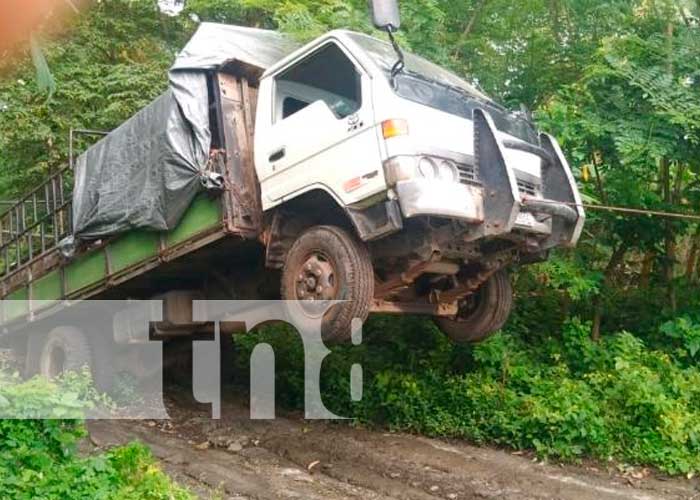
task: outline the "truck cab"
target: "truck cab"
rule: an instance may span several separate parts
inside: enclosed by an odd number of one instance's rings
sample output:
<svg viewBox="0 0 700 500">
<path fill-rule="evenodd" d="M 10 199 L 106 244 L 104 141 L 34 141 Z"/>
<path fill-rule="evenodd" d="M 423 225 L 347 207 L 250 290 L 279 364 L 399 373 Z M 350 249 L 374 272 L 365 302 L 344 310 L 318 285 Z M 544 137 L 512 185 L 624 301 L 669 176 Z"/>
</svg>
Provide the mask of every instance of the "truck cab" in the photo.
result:
<svg viewBox="0 0 700 500">
<path fill-rule="evenodd" d="M 438 323 L 454 340 L 479 340 L 501 327 L 509 314 L 512 291 L 504 269 L 516 261 L 529 262 L 545 258 L 549 248 L 576 245 L 585 219 L 579 194 L 569 167 L 554 137 L 538 133 L 533 123 L 520 114 L 509 112 L 462 78 L 414 54 L 403 54 L 403 70 L 394 71 L 397 55 L 391 44 L 367 35 L 339 29 L 322 36 L 270 67 L 261 77 L 255 129 L 255 167 L 260 186 L 262 209 L 273 217 L 271 240 L 282 239 L 278 228 L 296 224 L 301 232 L 309 224 L 339 225 L 367 251 L 372 273 L 364 278 L 374 282 L 371 303 L 354 313 L 379 312 L 424 313 L 439 318 Z M 267 261 L 290 274 L 283 298 L 298 300 L 348 298 L 317 292 L 337 271 L 318 253 L 289 267 L 292 237 L 280 255 Z"/>
</svg>

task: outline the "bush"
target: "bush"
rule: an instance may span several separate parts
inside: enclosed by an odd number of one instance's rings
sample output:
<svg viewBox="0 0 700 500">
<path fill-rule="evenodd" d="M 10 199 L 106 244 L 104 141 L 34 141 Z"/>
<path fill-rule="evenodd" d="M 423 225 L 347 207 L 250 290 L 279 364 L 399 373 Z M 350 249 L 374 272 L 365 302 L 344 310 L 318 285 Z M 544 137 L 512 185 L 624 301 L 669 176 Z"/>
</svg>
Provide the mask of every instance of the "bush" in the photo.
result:
<svg viewBox="0 0 700 500">
<path fill-rule="evenodd" d="M 680 356 L 692 360 L 696 360 L 700 355 L 700 322 L 688 315 L 684 315 L 661 325 L 660 331 L 666 338 L 671 340 L 672 345 L 677 345 L 680 351 Z"/>
<path fill-rule="evenodd" d="M 17 500 L 47 498 L 76 499 L 189 499 L 191 494 L 176 485 L 158 468 L 149 450 L 142 445 L 136 443 L 94 456 L 82 457 L 77 452 L 77 443 L 87 435 L 84 423 L 78 419 L 84 409 L 93 405 L 96 397 L 88 376 L 70 375 L 55 384 L 39 378 L 22 383 L 15 377 L 0 374 L 0 414 L 30 417 L 49 414 L 49 408 L 57 419 L 26 420 L 6 419 L 0 421 L 0 498 L 11 498 Z"/>
<path fill-rule="evenodd" d="M 450 345 L 428 320 L 408 318 L 378 318 L 366 324 L 364 345 L 357 347 L 336 347 L 323 365 L 322 380 L 324 403 L 333 411 L 365 423 L 385 425 L 394 429 L 436 436 L 465 438 L 477 443 L 490 443 L 518 449 L 533 449 L 539 456 L 573 460 L 588 456 L 603 460 L 612 458 L 634 464 L 651 465 L 669 473 L 700 472 L 700 370 L 670 353 L 648 347 L 641 339 L 625 331 L 596 343 L 589 340 L 590 325 L 575 318 L 565 323 L 559 336 L 538 334 L 536 343 L 528 342 L 516 332 L 505 331 L 475 347 Z M 240 368 L 244 368 L 252 348 L 260 341 L 271 343 L 277 354 L 277 388 L 286 406 L 301 407 L 303 403 L 303 349 L 301 342 L 289 328 L 268 327 L 255 334 L 237 338 Z M 351 365 L 358 362 L 364 366 L 364 399 L 358 403 L 350 402 L 349 377 Z"/>
</svg>

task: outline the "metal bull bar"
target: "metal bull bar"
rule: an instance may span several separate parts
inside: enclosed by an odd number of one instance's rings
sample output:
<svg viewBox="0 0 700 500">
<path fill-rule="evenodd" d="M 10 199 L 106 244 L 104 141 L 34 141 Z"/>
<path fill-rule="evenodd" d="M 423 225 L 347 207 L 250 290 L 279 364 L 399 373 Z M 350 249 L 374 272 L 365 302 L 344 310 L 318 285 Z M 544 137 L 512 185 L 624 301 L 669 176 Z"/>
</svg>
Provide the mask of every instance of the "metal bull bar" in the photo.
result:
<svg viewBox="0 0 700 500">
<path fill-rule="evenodd" d="M 473 114 L 475 159 L 484 190 L 484 222 L 480 228 L 472 234 L 470 239 L 506 234 L 511 232 L 521 211 L 536 214 L 546 214 L 552 218 L 552 233 L 540 244 L 543 250 L 559 246 L 573 247 L 580 237 L 585 219 L 585 214 L 579 192 L 569 166 L 556 139 L 547 134 L 540 134 L 541 147 L 520 141 L 508 140 L 503 141 L 498 136 L 496 127 L 490 115 L 482 109 L 475 109 Z M 521 196 L 513 166 L 508 161 L 505 153 L 507 149 L 519 150 L 538 156 L 542 161 L 542 190 L 543 198 Z"/>
</svg>

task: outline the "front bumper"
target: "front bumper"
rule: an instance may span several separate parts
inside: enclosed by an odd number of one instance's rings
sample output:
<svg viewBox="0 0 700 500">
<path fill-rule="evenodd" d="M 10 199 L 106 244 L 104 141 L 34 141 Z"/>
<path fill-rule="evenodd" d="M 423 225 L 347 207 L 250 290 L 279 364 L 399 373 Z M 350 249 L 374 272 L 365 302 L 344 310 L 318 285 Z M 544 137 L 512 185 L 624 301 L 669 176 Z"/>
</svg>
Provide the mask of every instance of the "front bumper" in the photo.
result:
<svg viewBox="0 0 700 500">
<path fill-rule="evenodd" d="M 419 178 L 410 180 L 397 182 L 396 189 L 400 206 L 404 217 L 409 218 L 417 216 L 435 216 L 458 219 L 472 223 L 481 224 L 484 220 L 483 189 L 477 186 L 469 185 L 446 181 Z"/>
<path fill-rule="evenodd" d="M 405 219 L 420 216 L 433 216 L 459 220 L 474 224 L 482 224 L 484 220 L 484 211 L 483 188 L 478 186 L 423 179 L 416 179 L 408 181 L 399 181 L 396 185 L 396 190 L 401 211 Z M 522 208 L 516 218 L 512 229 L 541 236 L 549 236 L 552 231 L 552 222 L 551 217 L 538 217 Z"/>
<path fill-rule="evenodd" d="M 585 219 L 581 198 L 569 166 L 555 138 L 545 134 L 540 135 L 541 147 L 518 141 L 501 140 L 492 119 L 485 111 L 478 109 L 474 112 L 474 140 L 476 171 L 479 175 L 480 186 L 432 179 L 418 178 L 396 182 L 396 189 L 400 206 L 404 217 L 431 216 L 460 219 L 475 224 L 474 230 L 469 232 L 469 240 L 505 236 L 514 230 L 536 235 L 542 250 L 560 246 L 574 246 L 580 237 Z M 522 151 L 539 157 L 542 161 L 540 194 L 534 197 L 520 190 L 515 166 L 505 153 L 508 149 Z"/>
</svg>

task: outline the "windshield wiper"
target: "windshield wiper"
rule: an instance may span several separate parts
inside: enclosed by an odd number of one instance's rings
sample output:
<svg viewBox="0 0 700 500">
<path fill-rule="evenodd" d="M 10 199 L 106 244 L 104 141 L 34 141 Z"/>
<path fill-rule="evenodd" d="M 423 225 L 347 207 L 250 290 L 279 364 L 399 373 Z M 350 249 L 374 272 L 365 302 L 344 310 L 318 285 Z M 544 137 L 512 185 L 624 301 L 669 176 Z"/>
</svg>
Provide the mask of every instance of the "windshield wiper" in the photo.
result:
<svg viewBox="0 0 700 500">
<path fill-rule="evenodd" d="M 428 77 L 423 74 L 413 71 L 404 69 L 403 73 L 409 76 L 420 80 L 427 83 L 436 85 L 458 94 L 461 96 L 476 100 L 485 104 L 499 108 L 501 106 L 491 101 L 480 96 L 475 94 L 467 89 L 462 88 L 458 86 L 446 83 L 444 81 Z"/>
<path fill-rule="evenodd" d="M 396 79 L 399 74 L 405 70 L 405 56 L 396 39 L 394 35 L 393 31 L 390 26 L 387 30 L 392 46 L 396 53 L 398 57 L 398 59 L 395 63 L 391 69 L 391 83 L 394 89 L 397 90 L 397 81 Z"/>
</svg>

